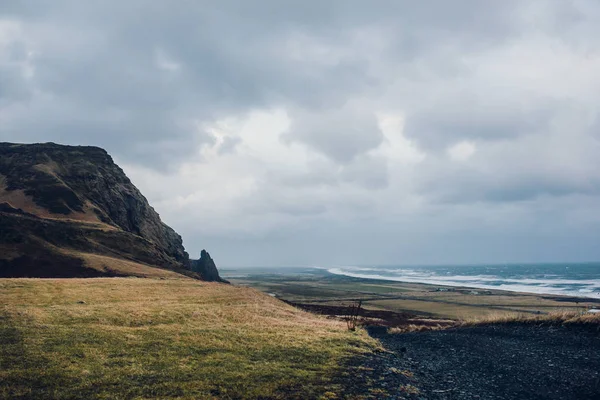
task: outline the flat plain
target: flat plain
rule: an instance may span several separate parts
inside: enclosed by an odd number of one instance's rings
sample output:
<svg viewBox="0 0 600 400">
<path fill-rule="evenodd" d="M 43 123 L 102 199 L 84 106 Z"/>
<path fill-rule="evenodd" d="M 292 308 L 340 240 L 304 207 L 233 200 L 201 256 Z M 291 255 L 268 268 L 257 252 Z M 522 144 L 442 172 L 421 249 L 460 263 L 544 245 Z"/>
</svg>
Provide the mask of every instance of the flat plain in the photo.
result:
<svg viewBox="0 0 600 400">
<path fill-rule="evenodd" d="M 465 287 L 451 287 L 423 284 L 364 279 L 330 274 L 324 270 L 312 269 L 297 269 L 276 273 L 267 269 L 241 269 L 234 271 L 225 271 L 225 276 L 237 285 L 252 287 L 297 305 L 320 306 L 325 310 L 329 306 L 348 306 L 358 301 L 367 309 L 413 314 L 418 317 L 467 321 L 508 316 L 527 315 L 542 315 L 559 312 L 582 312 L 599 304 L 600 300 L 589 298 L 579 298 L 550 295 L 476 289 Z"/>
</svg>

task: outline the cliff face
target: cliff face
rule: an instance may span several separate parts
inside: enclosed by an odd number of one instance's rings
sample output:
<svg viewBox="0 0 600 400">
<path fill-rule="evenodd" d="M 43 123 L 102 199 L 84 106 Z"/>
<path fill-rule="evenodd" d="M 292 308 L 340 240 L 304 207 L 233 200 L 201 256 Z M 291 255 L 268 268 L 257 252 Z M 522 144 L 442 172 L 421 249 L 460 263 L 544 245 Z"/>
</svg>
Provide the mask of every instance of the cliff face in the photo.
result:
<svg viewBox="0 0 600 400">
<path fill-rule="evenodd" d="M 178 234 L 160 220 L 158 213 L 150 206 L 145 198 L 103 149 L 92 147 L 37 144 L 28 145 L 0 143 L 0 276 L 78 276 L 127 275 L 111 262 L 99 262 L 95 255 L 130 261 L 144 266 L 165 268 L 196 277 L 202 275 L 191 271 L 191 263 Z M 67 268 L 75 272 L 66 272 Z"/>
</svg>

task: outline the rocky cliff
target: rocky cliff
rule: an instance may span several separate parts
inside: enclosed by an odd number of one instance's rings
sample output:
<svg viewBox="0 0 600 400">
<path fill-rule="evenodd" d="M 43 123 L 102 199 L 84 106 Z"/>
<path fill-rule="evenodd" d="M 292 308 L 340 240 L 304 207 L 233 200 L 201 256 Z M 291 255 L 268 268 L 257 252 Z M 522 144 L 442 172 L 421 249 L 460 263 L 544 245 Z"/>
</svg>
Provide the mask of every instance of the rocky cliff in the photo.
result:
<svg viewBox="0 0 600 400">
<path fill-rule="evenodd" d="M 203 279 L 221 281 L 217 273 L 212 268 L 208 271 L 192 270 L 192 262 L 183 246 L 181 237 L 172 229 L 162 222 L 158 214 L 105 150 L 96 147 L 66 146 L 51 144 L 35 144 L 31 145 L 0 143 L 0 276 L 86 276 L 147 275 L 149 268 L 160 268 Z"/>
<path fill-rule="evenodd" d="M 200 259 L 191 261 L 191 270 L 201 275 L 203 280 L 212 281 L 218 281 L 227 282 L 220 278 L 220 277 L 215 263 L 208 252 L 202 249 Z"/>
</svg>

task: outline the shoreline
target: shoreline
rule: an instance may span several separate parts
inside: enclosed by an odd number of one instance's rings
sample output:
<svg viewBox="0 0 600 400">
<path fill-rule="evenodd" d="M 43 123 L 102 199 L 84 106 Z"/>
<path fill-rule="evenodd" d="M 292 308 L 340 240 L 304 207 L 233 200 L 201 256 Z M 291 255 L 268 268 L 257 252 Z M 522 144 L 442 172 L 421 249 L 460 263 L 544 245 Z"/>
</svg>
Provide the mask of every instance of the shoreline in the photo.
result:
<svg viewBox="0 0 600 400">
<path fill-rule="evenodd" d="M 244 278 L 229 278 L 236 285 L 249 286 L 288 302 L 302 304 L 304 308 L 319 309 L 326 314 L 328 309 L 335 313 L 336 307 L 347 307 L 360 301 L 364 307 L 374 311 L 387 311 L 400 314 L 409 314 L 438 319 L 469 320 L 504 314 L 547 314 L 555 312 L 582 312 L 600 308 L 600 299 L 562 295 L 519 292 L 493 288 L 483 289 L 454 285 L 454 286 L 357 277 L 333 274 L 321 269 L 298 269 L 291 271 L 267 271 L 263 270 L 247 271 Z M 231 271 L 232 274 L 239 275 L 239 271 Z"/>
<path fill-rule="evenodd" d="M 600 293 L 597 294 L 593 293 L 589 296 L 579 293 L 575 294 L 571 292 L 561 293 L 554 291 L 539 291 L 527 290 L 524 284 L 518 288 L 500 287 L 492 285 L 478 284 L 463 284 L 459 285 L 448 282 L 438 281 L 427 281 L 420 279 L 415 279 L 408 277 L 400 277 L 396 278 L 379 275 L 372 275 L 360 274 L 349 272 L 331 272 L 337 268 L 331 268 L 325 270 L 329 275 L 346 277 L 368 281 L 374 281 L 395 283 L 414 284 L 432 286 L 442 286 L 446 288 L 463 289 L 475 289 L 524 294 L 542 296 L 555 296 L 558 298 L 568 298 L 574 301 L 600 303 Z"/>
<path fill-rule="evenodd" d="M 591 303 L 600 305 L 600 298 L 593 297 L 577 296 L 565 294 L 542 293 L 534 292 L 528 292 L 495 288 L 495 287 L 486 288 L 444 284 L 437 284 L 421 282 L 415 282 L 374 278 L 356 277 L 343 274 L 330 274 L 330 276 L 337 277 L 342 277 L 354 279 L 367 283 L 396 284 L 404 284 L 408 285 L 421 286 L 430 290 L 425 291 L 434 292 L 438 291 L 445 292 L 442 290 L 437 290 L 441 285 L 444 289 L 448 289 L 445 293 L 462 293 L 478 291 L 474 289 L 482 289 L 480 295 L 486 295 L 485 292 L 492 292 L 487 295 L 504 296 L 531 296 L 559 302 L 580 303 Z"/>
</svg>

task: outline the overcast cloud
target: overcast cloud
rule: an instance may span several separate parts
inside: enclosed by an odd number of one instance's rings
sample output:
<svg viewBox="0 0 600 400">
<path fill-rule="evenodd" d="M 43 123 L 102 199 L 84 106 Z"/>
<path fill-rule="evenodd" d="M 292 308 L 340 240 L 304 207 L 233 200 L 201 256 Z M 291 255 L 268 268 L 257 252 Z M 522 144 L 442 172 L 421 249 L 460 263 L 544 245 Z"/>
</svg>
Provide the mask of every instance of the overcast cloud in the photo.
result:
<svg viewBox="0 0 600 400">
<path fill-rule="evenodd" d="M 597 0 L 451 1 L 276 1 L 17 1 L 0 1 L 0 141 L 98 145 L 110 152 L 169 225 L 181 233 L 192 256 L 206 247 L 221 265 L 294 265 L 405 264 L 600 260 L 600 4 Z"/>
</svg>

